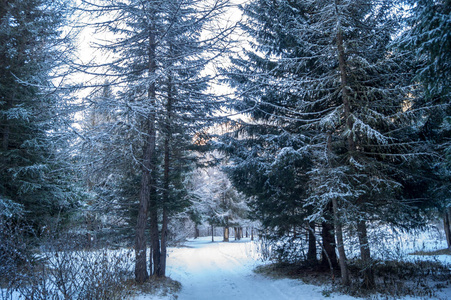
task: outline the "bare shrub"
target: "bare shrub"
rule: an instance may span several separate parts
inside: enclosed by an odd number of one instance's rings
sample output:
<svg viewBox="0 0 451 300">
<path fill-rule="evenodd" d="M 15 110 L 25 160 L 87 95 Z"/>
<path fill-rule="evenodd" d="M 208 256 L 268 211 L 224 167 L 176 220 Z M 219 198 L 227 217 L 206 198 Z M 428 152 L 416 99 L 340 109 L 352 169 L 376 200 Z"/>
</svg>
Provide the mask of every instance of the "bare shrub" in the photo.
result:
<svg viewBox="0 0 451 300">
<path fill-rule="evenodd" d="M 85 250 L 79 247 L 79 241 L 67 235 L 56 240 L 47 240 L 40 253 L 35 255 L 33 260 L 29 260 L 22 268 L 20 273 L 16 275 L 13 288 L 26 299 L 81 299 L 85 300 L 98 299 L 123 299 L 129 297 L 131 292 L 127 285 L 129 280 L 133 275 L 132 271 L 133 255 L 132 250 L 111 250 L 104 248 L 93 250 Z"/>
</svg>

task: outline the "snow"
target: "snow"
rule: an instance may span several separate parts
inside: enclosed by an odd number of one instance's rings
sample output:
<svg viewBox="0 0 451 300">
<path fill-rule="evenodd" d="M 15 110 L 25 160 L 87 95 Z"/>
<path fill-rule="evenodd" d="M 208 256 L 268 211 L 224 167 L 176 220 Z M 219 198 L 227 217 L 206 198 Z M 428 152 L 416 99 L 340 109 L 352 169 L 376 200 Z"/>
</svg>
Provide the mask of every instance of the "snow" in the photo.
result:
<svg viewBox="0 0 451 300">
<path fill-rule="evenodd" d="M 253 272 L 254 267 L 265 263 L 259 257 L 258 244 L 246 239 L 227 243 L 219 242 L 211 242 L 211 236 L 187 241 L 184 247 L 169 249 L 167 276 L 182 283 L 182 289 L 178 295 L 178 300 L 199 300 L 244 299 L 248 300 L 283 299 L 307 299 L 312 300 L 325 298 L 323 291 L 331 288 L 327 286 L 322 287 L 306 284 L 299 280 L 287 279 L 272 279 Z M 138 295 L 133 300 L 159 300 L 174 299 L 169 296 Z M 353 297 L 339 294 L 333 294 L 333 298 L 338 300 L 357 299 Z M 221 241 L 221 236 L 215 238 Z"/>
<path fill-rule="evenodd" d="M 167 276 L 181 283 L 183 289 L 176 295 L 137 294 L 132 300 L 203 300 L 244 299 L 249 300 L 284 299 L 288 300 L 303 299 L 312 300 L 330 298 L 338 300 L 359 299 L 351 296 L 341 294 L 330 285 L 317 286 L 304 283 L 300 280 L 290 279 L 277 279 L 266 277 L 253 271 L 258 266 L 266 263 L 261 259 L 260 244 L 244 237 L 241 241 L 221 242 L 211 242 L 211 237 L 204 237 L 196 239 L 190 239 L 182 247 L 168 248 Z M 387 244 L 387 248 L 396 248 L 406 260 L 437 260 L 451 265 L 451 255 L 422 256 L 406 255 L 414 251 L 443 249 L 446 245 L 442 237 L 438 237 L 436 233 L 429 231 L 416 234 L 400 234 L 397 239 L 391 238 Z M 439 299 L 451 299 L 451 285 L 436 293 Z M 16 291 L 10 299 L 17 300 L 22 299 Z M 405 297 L 404 299 L 414 300 L 425 298 Z M 118 251 L 113 251 L 110 255 L 114 253 L 125 253 L 123 249 Z M 215 241 L 221 241 L 222 237 L 216 236 Z M 382 295 L 379 299 L 385 299 Z"/>
</svg>

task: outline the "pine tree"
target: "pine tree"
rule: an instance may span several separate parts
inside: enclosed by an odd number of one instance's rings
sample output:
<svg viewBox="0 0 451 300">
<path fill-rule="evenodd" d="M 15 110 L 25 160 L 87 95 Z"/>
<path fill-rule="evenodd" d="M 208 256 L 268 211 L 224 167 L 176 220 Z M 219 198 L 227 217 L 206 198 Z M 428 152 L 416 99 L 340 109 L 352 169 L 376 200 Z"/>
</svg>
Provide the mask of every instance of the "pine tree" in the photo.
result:
<svg viewBox="0 0 451 300">
<path fill-rule="evenodd" d="M 235 108 L 241 111 L 249 111 L 254 124 L 240 128 L 243 132 L 237 141 L 249 152 L 254 151 L 259 158 L 268 148 L 259 143 L 254 146 L 240 141 L 258 134 L 260 140 L 273 140 L 283 132 L 290 136 L 292 140 L 304 137 L 309 160 L 313 166 L 307 171 L 309 192 L 303 202 L 302 208 L 312 207 L 306 220 L 321 220 L 332 204 L 343 285 L 349 284 L 345 250 L 343 245 L 345 224 L 357 229 L 362 260 L 365 266 L 364 281 L 367 288 L 375 286 L 371 271 L 371 255 L 369 250 L 366 223 L 376 221 L 406 223 L 421 203 L 406 201 L 409 195 L 405 193 L 405 178 L 412 178 L 412 161 L 414 145 L 411 139 L 414 129 L 410 120 L 410 93 L 415 92 L 408 88 L 412 77 L 413 59 L 408 52 L 388 50 L 388 46 L 401 27 L 393 11 L 394 1 L 263 1 L 252 2 L 244 8 L 249 20 L 243 28 L 254 40 L 254 50 L 246 52 L 246 57 L 234 59 L 234 67 L 229 71 L 232 84 L 241 94 Z M 265 130 L 274 134 L 274 136 L 264 135 Z"/>
<path fill-rule="evenodd" d="M 72 179 L 73 174 L 69 167 L 71 163 L 70 142 L 69 137 L 65 133 L 72 113 L 67 102 L 67 96 L 56 85 L 65 86 L 61 76 L 66 75 L 71 50 L 70 37 L 62 31 L 67 24 L 68 5 L 63 1 L 52 1 L 35 0 L 19 1 L 1 1 L 0 10 L 0 107 L 0 130 L 1 134 L 0 163 L 0 193 L 1 201 L 11 201 L 23 206 L 25 220 L 41 230 L 48 223 L 51 216 L 64 215 L 77 199 L 76 183 Z"/>
<path fill-rule="evenodd" d="M 451 116 L 450 100 L 451 92 L 451 68 L 449 62 L 451 58 L 451 38 L 449 34 L 451 27 L 451 21 L 449 17 L 451 10 L 451 2 L 446 0 L 442 1 L 430 1 L 415 0 L 407 2 L 410 11 L 407 20 L 408 30 L 398 39 L 397 46 L 412 51 L 415 55 L 418 66 L 414 84 L 420 83 L 417 100 L 413 103 L 415 109 L 420 110 L 422 114 L 418 126 L 418 134 L 423 146 L 431 155 L 425 158 L 420 169 L 429 180 L 423 182 L 423 193 L 417 191 L 421 197 L 429 198 L 433 201 L 438 198 L 441 202 L 445 229 L 447 234 L 448 246 L 451 247 L 451 237 L 449 220 L 451 216 L 451 211 L 449 207 L 450 157 L 451 149 L 449 141 L 451 136 L 450 124 Z"/>
<path fill-rule="evenodd" d="M 149 217 L 151 248 L 151 274 L 158 276 L 165 276 L 165 266 L 168 223 L 170 215 L 180 210 L 186 203 L 183 188 L 183 177 L 191 162 L 188 151 L 195 132 L 204 126 L 211 124 L 213 111 L 217 106 L 215 99 L 206 92 L 209 78 L 201 73 L 209 61 L 218 53 L 216 47 L 221 48 L 219 43 L 225 38 L 227 30 L 216 35 L 208 34 L 206 40 L 200 37 L 207 25 L 211 25 L 210 21 L 223 10 L 228 2 L 220 1 L 213 3 L 198 1 L 131 1 L 126 3 L 119 1 L 102 1 L 88 4 L 87 10 L 97 13 L 113 12 L 116 16 L 111 20 L 96 25 L 114 35 L 112 42 L 101 45 L 103 49 L 110 50 L 115 53 L 112 63 L 107 63 L 109 75 L 118 78 L 114 81 L 118 90 L 116 102 L 117 110 L 123 112 L 122 124 L 133 137 L 133 142 L 124 141 L 128 146 L 126 161 L 132 166 L 139 178 L 139 198 L 135 246 L 136 256 L 135 273 L 137 281 L 142 283 L 148 277 L 146 263 L 146 225 Z M 160 231 L 159 226 L 160 220 L 162 226 Z"/>
</svg>

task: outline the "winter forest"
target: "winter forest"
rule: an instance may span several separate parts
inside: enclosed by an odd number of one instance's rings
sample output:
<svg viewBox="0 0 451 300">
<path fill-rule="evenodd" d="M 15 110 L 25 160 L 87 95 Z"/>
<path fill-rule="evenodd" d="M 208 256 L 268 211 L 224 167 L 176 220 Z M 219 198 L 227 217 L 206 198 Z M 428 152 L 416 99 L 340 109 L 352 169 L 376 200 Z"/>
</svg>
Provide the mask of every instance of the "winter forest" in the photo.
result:
<svg viewBox="0 0 451 300">
<path fill-rule="evenodd" d="M 321 299 L 329 297 L 385 299 L 411 297 L 448 299 L 451 295 L 451 0 L 4 0 L 0 2 L 0 299 Z M 199 291 L 200 286 L 221 275 L 219 287 Z M 190 268 L 203 270 L 205 277 L 188 276 Z M 279 283 L 279 297 L 265 288 Z M 318 295 L 301 296 L 307 289 L 318 290 Z M 205 271 L 220 264 L 219 258 L 227 269 Z M 248 267 L 250 274 L 239 273 Z"/>
</svg>

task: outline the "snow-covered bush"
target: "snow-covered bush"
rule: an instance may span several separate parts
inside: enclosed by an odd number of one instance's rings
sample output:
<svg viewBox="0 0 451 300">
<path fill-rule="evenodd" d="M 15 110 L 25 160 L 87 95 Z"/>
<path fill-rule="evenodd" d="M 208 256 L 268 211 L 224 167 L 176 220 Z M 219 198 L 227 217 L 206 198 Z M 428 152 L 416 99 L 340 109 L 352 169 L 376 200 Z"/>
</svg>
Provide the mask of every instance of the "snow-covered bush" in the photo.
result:
<svg viewBox="0 0 451 300">
<path fill-rule="evenodd" d="M 5 290 L 1 290 L 0 299 L 7 299 L 9 292 L 12 288 L 14 281 L 12 280 L 19 271 L 20 267 L 27 261 L 27 241 L 25 241 L 25 233 L 29 232 L 28 228 L 19 220 L 22 213 L 22 207 L 19 205 L 5 198 L 0 199 L 0 287 L 5 288 Z"/>
<path fill-rule="evenodd" d="M 105 248 L 89 251 L 84 249 L 80 249 L 78 240 L 66 235 L 56 240 L 51 240 L 41 247 L 41 253 L 34 256 L 34 260 L 23 265 L 20 273 L 16 275 L 10 290 L 13 289 L 26 299 L 81 299 L 85 300 L 94 299 L 124 299 L 130 292 L 126 285 L 129 279 L 133 276 L 132 272 L 133 254 L 131 250 L 110 250 Z"/>
</svg>

